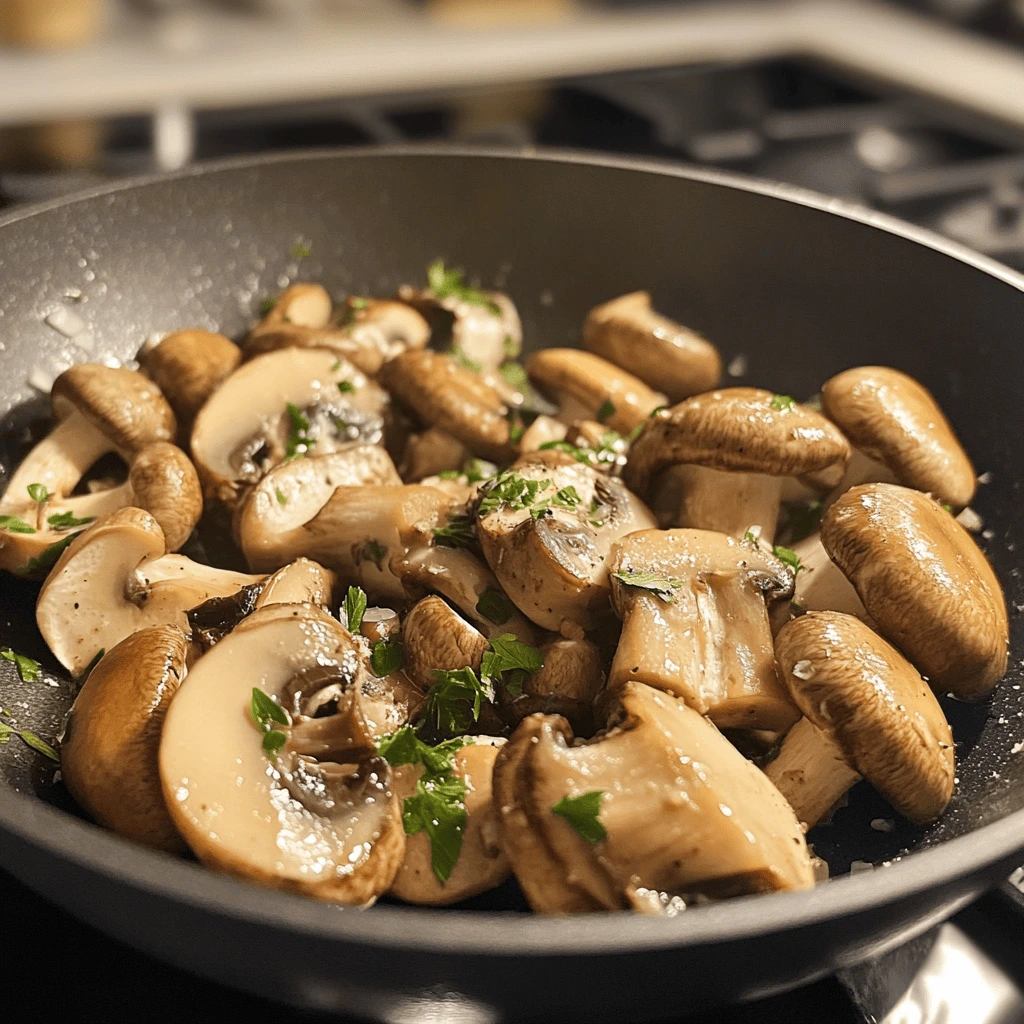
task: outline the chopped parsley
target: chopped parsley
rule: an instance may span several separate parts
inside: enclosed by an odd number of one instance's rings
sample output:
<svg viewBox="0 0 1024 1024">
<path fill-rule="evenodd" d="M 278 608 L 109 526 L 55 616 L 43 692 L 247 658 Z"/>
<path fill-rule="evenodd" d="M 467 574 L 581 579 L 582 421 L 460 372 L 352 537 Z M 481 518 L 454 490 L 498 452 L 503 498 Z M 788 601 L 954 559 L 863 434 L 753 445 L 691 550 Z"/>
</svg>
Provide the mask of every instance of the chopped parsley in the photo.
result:
<svg viewBox="0 0 1024 1024">
<path fill-rule="evenodd" d="M 520 354 L 521 346 L 511 335 L 506 334 L 503 340 L 503 354 L 507 360 L 513 360 Z"/>
<path fill-rule="evenodd" d="M 357 565 L 364 561 L 371 561 L 376 565 L 379 570 L 383 571 L 383 562 L 387 554 L 387 548 L 379 543 L 376 539 L 367 542 L 358 550 L 355 559 Z"/>
<path fill-rule="evenodd" d="M 45 548 L 38 558 L 31 557 L 26 565 L 17 571 L 18 575 L 25 576 L 33 574 L 41 570 L 49 570 L 55 564 L 66 549 L 84 531 L 79 531 L 66 536 Z"/>
<path fill-rule="evenodd" d="M 606 399 L 597 412 L 596 416 L 598 423 L 605 424 L 607 420 L 615 414 L 616 408 L 610 400 Z"/>
<path fill-rule="evenodd" d="M 511 423 L 509 431 L 509 439 L 511 444 L 518 444 L 522 439 L 525 432 L 525 427 L 520 423 Z"/>
<path fill-rule="evenodd" d="M 290 250 L 290 255 L 295 259 L 301 259 L 310 257 L 312 254 L 311 246 L 297 241 L 297 243 L 293 244 Z"/>
<path fill-rule="evenodd" d="M 473 546 L 476 541 L 475 523 L 471 516 L 464 515 L 450 516 L 447 525 L 433 529 L 434 541 L 436 545 L 453 548 L 467 548 Z"/>
<path fill-rule="evenodd" d="M 498 468 L 496 464 L 479 458 L 470 458 L 465 464 L 463 468 L 463 472 L 470 484 L 494 478 L 497 474 Z"/>
<path fill-rule="evenodd" d="M 359 632 L 368 604 L 367 594 L 360 588 L 350 585 L 343 603 L 343 609 L 348 629 L 350 633 L 354 634 Z"/>
<path fill-rule="evenodd" d="M 782 412 L 791 412 L 795 410 L 796 405 L 795 401 L 791 396 L 779 394 L 774 394 L 770 403 L 772 409 Z"/>
<path fill-rule="evenodd" d="M 483 654 L 481 666 L 481 679 L 492 684 L 501 682 L 509 696 L 516 697 L 521 696 L 526 677 L 540 670 L 544 663 L 544 656 L 540 651 L 522 642 L 514 634 L 508 633 L 495 638 L 491 642 L 491 650 Z"/>
<path fill-rule="evenodd" d="M 584 840 L 593 845 L 607 838 L 607 832 L 599 817 L 604 790 L 597 790 L 587 792 L 576 797 L 565 796 L 551 807 L 552 812 L 565 819 Z"/>
<path fill-rule="evenodd" d="M 29 682 L 34 682 L 39 679 L 41 668 L 39 663 L 33 659 L 15 652 L 9 648 L 0 650 L 0 658 L 14 664 L 22 681 Z"/>
<path fill-rule="evenodd" d="M 666 603 L 674 603 L 674 596 L 673 592 L 684 585 L 684 580 L 660 575 L 651 571 L 641 571 L 637 572 L 621 570 L 611 574 L 625 585 L 647 590 Z"/>
<path fill-rule="evenodd" d="M 437 299 L 453 298 L 470 304 L 483 306 L 495 316 L 501 316 L 501 308 L 487 293 L 465 284 L 463 278 L 463 271 L 459 269 L 447 269 L 443 261 L 439 259 L 432 262 L 427 269 L 428 288 Z"/>
<path fill-rule="evenodd" d="M 945 510 L 951 515 L 953 515 L 953 510 L 952 506 L 944 502 L 940 502 L 941 507 Z"/>
<path fill-rule="evenodd" d="M 773 546 L 773 555 L 791 569 L 795 576 L 802 570 L 806 568 L 800 561 L 797 553 L 790 548 L 780 545 Z"/>
<path fill-rule="evenodd" d="M 49 500 L 50 494 L 47 487 L 41 483 L 30 483 L 26 489 L 31 499 L 38 504 L 43 504 Z"/>
<path fill-rule="evenodd" d="M 579 505 L 582 500 L 579 495 L 574 486 L 570 485 L 559 490 L 551 500 L 551 504 L 557 507 L 568 509 L 572 509 Z"/>
<path fill-rule="evenodd" d="M 270 314 L 274 309 L 278 301 L 278 297 L 266 297 L 261 303 L 259 307 L 259 313 L 262 319 Z"/>
<path fill-rule="evenodd" d="M 488 587 L 482 593 L 476 606 L 476 612 L 495 625 L 503 625 L 511 618 L 515 611 L 515 606 L 507 597 L 493 587 Z"/>
<path fill-rule="evenodd" d="M 250 707 L 250 715 L 262 733 L 262 749 L 269 758 L 274 759 L 287 740 L 287 734 L 275 728 L 275 724 L 290 726 L 291 722 L 288 712 L 269 696 L 257 687 L 253 687 L 251 692 Z"/>
<path fill-rule="evenodd" d="M 428 692 L 420 725 L 428 727 L 439 736 L 450 736 L 467 731 L 479 718 L 483 700 L 493 700 L 493 692 L 489 684 L 479 679 L 471 667 L 452 670 L 436 670 L 432 672 L 433 684 Z"/>
<path fill-rule="evenodd" d="M 479 373 L 482 369 L 482 364 L 469 358 L 459 346 L 454 345 L 448 350 L 447 354 L 462 368 L 475 373 Z"/>
<path fill-rule="evenodd" d="M 289 502 L 286 496 L 278 487 L 275 491 L 276 499 L 280 505 L 285 505 Z"/>
<path fill-rule="evenodd" d="M 37 532 L 35 528 L 17 516 L 11 515 L 0 515 L 0 528 L 12 533 L 21 534 L 33 534 Z"/>
<path fill-rule="evenodd" d="M 745 533 L 743 539 L 745 542 L 759 548 L 759 539 L 757 535 L 755 535 L 753 531 L 748 529 Z"/>
<path fill-rule="evenodd" d="M 514 470 L 506 470 L 495 478 L 494 482 L 481 499 L 479 507 L 479 516 L 484 517 L 506 505 L 512 512 L 530 508 L 537 500 L 539 494 L 552 485 L 551 479 L 535 480 L 527 480 Z"/>
<path fill-rule="evenodd" d="M 350 394 L 355 393 L 356 389 L 354 385 L 350 381 L 342 380 L 337 383 L 338 390 L 343 394 Z"/>
<path fill-rule="evenodd" d="M 286 411 L 290 421 L 290 430 L 286 448 L 285 461 L 306 455 L 315 444 L 315 439 L 309 438 L 310 422 L 308 418 L 299 407 L 292 403 L 287 403 Z"/>
<path fill-rule="evenodd" d="M 59 756 L 52 746 L 44 741 L 35 733 L 27 729 L 23 730 L 19 729 L 13 724 L 7 721 L 0 720 L 0 745 L 7 743 L 12 735 L 17 736 L 28 746 L 56 762 L 60 761 Z M 4 709 L 0 708 L 0 715 L 10 719 L 10 715 Z"/>
<path fill-rule="evenodd" d="M 793 504 L 787 506 L 788 514 L 786 529 L 790 541 L 794 543 L 804 539 L 812 534 L 819 528 L 824 509 L 824 502 L 819 498 L 807 504 Z"/>
<path fill-rule="evenodd" d="M 61 531 L 87 525 L 95 520 L 94 516 L 78 518 L 74 516 L 73 511 L 69 510 L 51 515 L 47 518 L 47 523 L 54 530 Z"/>
<path fill-rule="evenodd" d="M 530 389 L 530 384 L 524 367 L 517 362 L 509 361 L 499 365 L 498 372 L 508 386 L 519 392 L 525 392 Z"/>
<path fill-rule="evenodd" d="M 371 667 L 375 675 L 379 677 L 385 677 L 397 671 L 403 666 L 405 658 L 404 647 L 401 636 L 395 636 L 388 639 L 377 641 L 373 647 L 370 660 Z"/>
</svg>

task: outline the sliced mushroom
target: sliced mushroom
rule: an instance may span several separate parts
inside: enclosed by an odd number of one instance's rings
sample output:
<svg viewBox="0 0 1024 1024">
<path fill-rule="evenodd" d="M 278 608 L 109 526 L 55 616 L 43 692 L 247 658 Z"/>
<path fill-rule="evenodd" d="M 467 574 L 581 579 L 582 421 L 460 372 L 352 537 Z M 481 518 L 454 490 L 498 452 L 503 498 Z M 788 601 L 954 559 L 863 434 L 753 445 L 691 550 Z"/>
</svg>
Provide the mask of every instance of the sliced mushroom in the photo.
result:
<svg viewBox="0 0 1024 1024">
<path fill-rule="evenodd" d="M 721 374 L 721 358 L 716 348 L 697 333 L 653 311 L 649 292 L 639 291 L 621 296 L 592 309 L 588 315 L 583 328 L 583 343 L 589 351 L 629 371 L 656 390 L 665 392 L 672 403 L 716 387 Z"/>
<path fill-rule="evenodd" d="M 367 905 L 388 889 L 402 861 L 405 842 L 389 765 L 375 754 L 375 746 L 356 699 L 364 673 L 361 657 L 351 637 L 335 620 L 308 605 L 274 605 L 257 611 L 197 662 L 176 695 L 166 718 L 160 748 L 160 775 L 171 818 L 197 857 L 207 866 L 258 883 L 344 904 Z M 249 713 L 254 687 L 291 710 L 291 725 L 268 723 L 286 738 L 273 760 L 261 748 L 262 732 Z"/>
<path fill-rule="evenodd" d="M 1000 584 L 992 568 L 967 531 L 943 507 L 920 492 L 888 483 L 858 485 L 845 493 L 828 510 L 822 520 L 821 539 L 827 553 L 849 579 L 880 632 L 897 646 L 934 687 L 966 699 L 982 697 L 1005 672 L 1008 658 L 1008 619 Z"/>
<path fill-rule="evenodd" d="M 56 658 L 75 675 L 81 673 L 101 649 L 109 651 L 132 633 L 150 626 L 171 625 L 188 630 L 186 611 L 214 597 L 230 595 L 262 578 L 206 566 L 179 555 L 165 555 L 164 537 L 157 521 L 143 510 L 130 507 L 118 510 L 81 533 L 61 555 L 40 591 L 36 607 L 36 620 L 41 633 Z"/>
<path fill-rule="evenodd" d="M 759 769 L 745 759 L 704 717 L 669 695 L 632 681 L 621 690 L 610 728 L 591 741 L 573 743 L 573 734 L 563 718 L 536 715 L 526 718 L 499 754 L 493 773 L 494 798 L 501 815 L 501 840 L 518 880 L 534 910 L 547 914 L 626 909 L 673 915 L 690 902 L 765 891 L 812 888 L 814 877 L 803 833 L 791 809 Z M 553 810 L 561 801 L 600 792 L 599 822 L 604 832 L 586 839 Z"/>
<path fill-rule="evenodd" d="M 610 618 L 607 558 L 613 544 L 627 533 L 657 525 L 649 510 L 618 481 L 555 451 L 531 453 L 491 483 L 479 506 L 478 534 L 483 553 L 505 592 L 522 612 L 536 624 L 558 633 L 565 627 L 592 630 Z M 501 498 L 518 479 L 532 489 L 529 502 Z"/>
<path fill-rule="evenodd" d="M 242 357 L 240 348 L 223 335 L 197 328 L 178 331 L 169 334 L 153 347 L 143 349 L 139 354 L 139 361 L 144 371 L 160 388 L 175 412 L 180 427 L 190 427 L 196 415 L 214 391 L 240 364 Z"/>
<path fill-rule="evenodd" d="M 659 487 L 658 475 L 669 469 L 667 486 L 675 490 L 678 509 L 672 525 L 715 530 L 741 536 L 754 525 L 761 526 L 761 536 L 770 541 L 775 532 L 783 478 L 791 476 L 812 477 L 825 488 L 839 482 L 850 454 L 849 445 L 834 425 L 819 414 L 784 397 L 755 388 L 731 388 L 700 394 L 654 416 L 631 446 L 623 477 L 632 490 L 644 497 Z"/>
<path fill-rule="evenodd" d="M 417 602 L 406 616 L 402 626 L 405 651 L 405 670 L 413 681 L 428 689 L 434 681 L 432 674 L 435 670 L 448 671 L 468 667 L 479 673 L 483 654 L 488 650 L 489 642 L 478 630 L 464 619 L 439 597 L 431 595 Z"/>
<path fill-rule="evenodd" d="M 782 563 L 756 546 L 719 533 L 695 530 L 645 530 L 622 539 L 609 557 L 613 604 L 624 625 L 609 675 L 608 690 L 613 693 L 631 681 L 639 681 L 677 696 L 721 727 L 785 730 L 800 717 L 776 674 L 766 601 L 791 595 L 794 578 Z"/>
<path fill-rule="evenodd" d="M 543 444 L 551 442 L 564 440 L 569 429 L 567 425 L 547 415 L 538 415 L 531 425 L 526 428 L 520 441 L 520 451 L 524 453 L 539 450 Z"/>
<path fill-rule="evenodd" d="M 387 395 L 353 366 L 326 350 L 287 348 L 248 361 L 226 379 L 197 415 L 192 432 L 192 452 L 206 495 L 233 508 L 248 485 L 256 484 L 269 469 L 296 454 L 328 454 L 356 443 L 379 443 L 383 437 L 383 418 L 388 400 Z M 295 413 L 304 419 L 304 426 L 294 423 Z"/>
<path fill-rule="evenodd" d="M 507 416 L 508 410 L 496 391 L 471 371 L 460 366 L 448 356 L 425 349 L 405 352 L 389 362 L 382 370 L 379 378 L 382 385 L 414 411 L 425 424 L 435 427 L 459 441 L 474 454 L 499 462 L 508 462 L 514 455 L 515 450 L 510 440 L 510 425 Z"/>
<path fill-rule="evenodd" d="M 821 388 L 822 412 L 838 426 L 862 455 L 855 476 L 852 464 L 844 482 L 846 488 L 863 482 L 893 481 L 930 494 L 958 510 L 969 504 L 976 489 L 976 474 L 971 462 L 933 396 L 913 378 L 892 368 L 870 366 L 847 370 L 830 379 Z"/>
<path fill-rule="evenodd" d="M 273 468 L 250 490 L 236 512 L 233 531 L 251 567 L 257 571 L 271 570 L 286 564 L 299 554 L 290 547 L 282 548 L 284 538 L 314 517 L 324 506 L 337 488 L 365 485 L 401 485 L 401 480 L 390 457 L 384 449 L 375 445 L 357 445 L 336 452 L 291 460 Z"/>
<path fill-rule="evenodd" d="M 813 827 L 862 775 L 900 812 L 916 823 L 932 822 L 942 813 L 952 796 L 954 781 L 954 748 L 951 730 L 932 691 L 903 656 L 856 617 L 834 612 L 811 612 L 785 625 L 776 638 L 776 658 L 789 692 L 805 716 L 787 735 L 776 758 L 767 765 L 766 773 L 808 828 Z"/>
<path fill-rule="evenodd" d="M 91 671 L 73 705 L 61 743 L 61 771 L 65 785 L 82 808 L 99 824 L 144 845 L 173 852 L 184 851 L 184 845 L 169 815 L 160 783 L 158 758 L 161 730 L 170 703 L 186 673 L 192 650 L 187 636 L 175 625 L 149 627 L 132 634 L 107 652 Z"/>
<path fill-rule="evenodd" d="M 647 419 L 654 410 L 669 403 L 666 395 L 651 389 L 641 380 L 612 363 L 591 353 L 569 348 L 552 348 L 535 352 L 527 359 L 526 368 L 532 382 L 555 399 L 560 408 L 558 418 L 568 425 L 577 420 L 597 420 L 626 436 Z"/>
<path fill-rule="evenodd" d="M 333 605 L 337 582 L 336 574 L 311 560 L 301 557 L 270 575 L 260 584 L 260 590 L 255 602 L 255 609 L 274 604 L 310 603 L 326 610 Z"/>
<path fill-rule="evenodd" d="M 391 895 L 413 904 L 439 906 L 455 903 L 500 885 L 511 873 L 510 865 L 499 843 L 498 814 L 493 802 L 491 781 L 493 766 L 503 740 L 481 735 L 459 750 L 453 757 L 454 776 L 465 782 L 467 791 L 463 801 L 467 814 L 459 857 L 446 883 L 439 882 L 432 869 L 430 840 L 424 831 L 407 837 L 404 859 L 390 891 Z M 400 800 L 412 795 L 423 770 L 421 765 L 409 765 L 394 769 L 396 791 Z"/>
</svg>

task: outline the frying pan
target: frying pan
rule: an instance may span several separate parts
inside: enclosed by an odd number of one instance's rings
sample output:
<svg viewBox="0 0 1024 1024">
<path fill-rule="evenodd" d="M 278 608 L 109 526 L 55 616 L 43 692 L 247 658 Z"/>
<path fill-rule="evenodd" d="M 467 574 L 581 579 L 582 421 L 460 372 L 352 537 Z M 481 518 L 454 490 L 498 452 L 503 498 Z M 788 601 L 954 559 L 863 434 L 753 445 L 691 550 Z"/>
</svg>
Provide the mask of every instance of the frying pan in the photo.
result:
<svg viewBox="0 0 1024 1024">
<path fill-rule="evenodd" d="M 295 278 L 321 280 L 334 293 L 391 294 L 399 283 L 422 281 L 427 262 L 439 256 L 515 296 L 529 348 L 574 343 L 590 306 L 629 289 L 649 288 L 661 310 L 713 338 L 741 381 L 804 397 L 842 367 L 876 363 L 899 366 L 932 388 L 986 479 L 974 505 L 986 524 L 983 542 L 1013 607 L 1024 604 L 1024 518 L 1018 513 L 1024 469 L 1019 396 L 1024 374 L 1024 278 L 957 246 L 896 221 L 803 191 L 716 173 L 602 157 L 415 148 L 315 153 L 233 161 L 105 189 L 0 218 L 0 414 L 8 469 L 47 411 L 25 382 L 79 359 L 131 356 L 146 335 L 194 324 L 241 336 L 262 299 Z M 837 878 L 813 891 L 738 899 L 658 919 L 620 914 L 552 919 L 529 916 L 513 883 L 451 911 L 381 904 L 369 911 L 335 908 L 216 876 L 193 863 L 131 846 L 76 816 L 49 763 L 16 740 L 0 747 L 0 864 L 47 897 L 100 928 L 170 962 L 270 998 L 392 1021 L 641 1020 L 781 991 L 900 944 L 966 905 L 1009 871 L 1024 843 L 1024 754 L 1012 752 L 1024 737 L 1024 642 L 1014 616 L 1011 667 L 992 699 L 975 705 L 944 701 L 958 741 L 958 789 L 946 817 L 927 830 L 905 823 L 864 784 L 811 840 Z M 33 586 L 5 576 L 0 609 L 0 644 L 43 659 L 44 679 L 24 684 L 0 661 L 0 703 L 45 737 L 56 735 L 73 690 L 47 656 L 32 621 Z M 88 327 L 91 357 L 43 320 L 65 305 Z M 846 877 L 854 861 L 878 865 Z"/>
</svg>

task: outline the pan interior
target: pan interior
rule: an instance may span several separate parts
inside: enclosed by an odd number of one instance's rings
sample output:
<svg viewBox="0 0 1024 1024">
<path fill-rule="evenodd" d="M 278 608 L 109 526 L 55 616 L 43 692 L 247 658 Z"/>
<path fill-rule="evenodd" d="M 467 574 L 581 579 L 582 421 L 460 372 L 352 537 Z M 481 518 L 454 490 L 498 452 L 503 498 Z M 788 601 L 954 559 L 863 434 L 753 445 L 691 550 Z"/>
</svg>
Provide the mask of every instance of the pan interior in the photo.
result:
<svg viewBox="0 0 1024 1024">
<path fill-rule="evenodd" d="M 1024 295 L 1016 284 L 910 239 L 769 194 L 702 179 L 585 162 L 419 152 L 285 158 L 223 167 L 90 197 L 0 222 L 0 455 L 4 477 L 46 425 L 47 403 L 29 384 L 86 359 L 130 359 L 146 337 L 193 325 L 241 337 L 263 301 L 296 280 L 320 280 L 334 294 L 392 294 L 399 284 L 422 282 L 428 262 L 440 256 L 484 286 L 508 290 L 521 312 L 527 349 L 577 344 L 584 314 L 594 304 L 638 287 L 652 291 L 656 307 L 714 340 L 737 375 L 723 383 L 755 384 L 800 397 L 812 396 L 824 379 L 850 365 L 894 365 L 920 379 L 937 397 L 985 479 L 974 505 L 985 525 L 980 541 L 1000 576 L 1011 614 L 1010 670 L 991 699 L 974 705 L 943 699 L 957 742 L 959 787 L 941 822 L 925 830 L 906 822 L 864 783 L 853 789 L 846 806 L 809 838 L 836 875 L 857 861 L 879 864 L 968 832 L 1024 806 L 1024 645 L 1018 611 L 1024 609 L 1024 526 L 1019 511 L 1024 452 L 1015 435 L 1024 369 Z M 0 582 L 0 644 L 42 661 L 43 679 L 24 684 L 9 663 L 0 661 L 0 707 L 47 740 L 57 735 L 74 694 L 71 682 L 50 657 L 34 625 L 35 585 L 6 576 Z M 76 813 L 51 762 L 15 740 L 0 746 L 0 783 Z M 59 309 L 80 319 L 91 353 L 47 323 Z M 525 909 L 511 884 L 473 903 L 491 909 Z"/>
</svg>

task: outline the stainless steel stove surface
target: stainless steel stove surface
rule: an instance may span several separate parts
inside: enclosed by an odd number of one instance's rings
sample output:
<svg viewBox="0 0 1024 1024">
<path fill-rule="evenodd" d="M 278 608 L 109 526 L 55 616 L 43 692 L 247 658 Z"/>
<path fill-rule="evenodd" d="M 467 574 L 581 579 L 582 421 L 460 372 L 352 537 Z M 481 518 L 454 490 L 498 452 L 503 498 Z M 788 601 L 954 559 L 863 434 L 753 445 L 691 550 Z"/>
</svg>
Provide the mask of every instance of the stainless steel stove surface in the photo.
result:
<svg viewBox="0 0 1024 1024">
<path fill-rule="evenodd" d="M 568 80 L 551 87 L 482 94 L 397 96 L 190 115 L 169 123 L 130 117 L 110 123 L 101 170 L 52 172 L 0 170 L 0 205 L 44 199 L 94 183 L 95 179 L 152 170 L 168 151 L 188 160 L 288 147 L 452 138 L 519 145 L 546 144 L 657 156 L 732 168 L 855 200 L 936 230 L 1024 271 L 1024 137 L 985 119 L 871 94 L 804 65 L 776 62 L 747 67 L 674 69 Z M 956 919 L 896 951 L 798 991 L 699 1018 L 703 1022 L 829 1022 L 833 1024 L 1007 1024 L 1024 1021 L 1024 878 L 1020 871 L 1013 880 Z M 0 875 L 0 901 L 6 925 L 3 1000 L 11 1013 L 24 1002 L 29 1020 L 53 1006 L 68 1020 L 122 1019 L 128 1005 L 137 1020 L 161 1019 L 171 1004 L 178 1020 L 257 1020 L 270 1012 L 278 1023 L 322 1019 L 267 1004 L 165 967 L 104 937 Z M 991 15 L 993 4 L 978 3 L 959 6 L 989 32 L 1005 30 Z M 435 1012 L 423 1008 L 414 1024 L 450 1021 L 442 1000 Z"/>
</svg>

